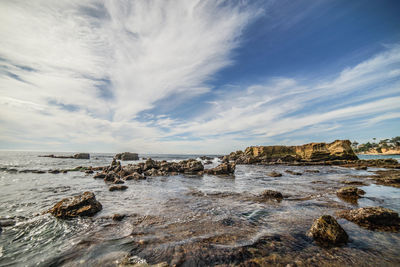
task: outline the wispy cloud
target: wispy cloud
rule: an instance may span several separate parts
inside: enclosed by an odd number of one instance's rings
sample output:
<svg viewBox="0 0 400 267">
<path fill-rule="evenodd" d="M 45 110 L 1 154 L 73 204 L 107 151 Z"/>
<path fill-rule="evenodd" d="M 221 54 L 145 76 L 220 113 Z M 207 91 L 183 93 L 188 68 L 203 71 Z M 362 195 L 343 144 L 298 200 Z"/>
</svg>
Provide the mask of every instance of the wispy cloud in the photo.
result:
<svg viewBox="0 0 400 267">
<path fill-rule="evenodd" d="M 247 1 L 93 1 L 9 1 L 0 1 L 0 138 L 2 147 L 66 150 L 112 151 L 129 150 L 166 153 L 177 152 L 227 152 L 252 144 L 274 142 L 277 137 L 297 132 L 337 130 L 347 126 L 341 121 L 355 119 L 365 122 L 362 127 L 388 119 L 399 118 L 400 48 L 396 45 L 387 47 L 386 51 L 327 77 L 300 80 L 292 77 L 266 77 L 264 82 L 247 86 L 233 85 L 213 88 L 213 79 L 218 71 L 235 63 L 233 56 L 235 49 L 242 45 L 241 37 L 247 26 L 260 16 L 270 14 Z M 172 112 L 161 115 L 151 113 L 158 103 L 173 111 L 201 96 L 204 104 L 197 113 L 179 117 Z"/>
</svg>

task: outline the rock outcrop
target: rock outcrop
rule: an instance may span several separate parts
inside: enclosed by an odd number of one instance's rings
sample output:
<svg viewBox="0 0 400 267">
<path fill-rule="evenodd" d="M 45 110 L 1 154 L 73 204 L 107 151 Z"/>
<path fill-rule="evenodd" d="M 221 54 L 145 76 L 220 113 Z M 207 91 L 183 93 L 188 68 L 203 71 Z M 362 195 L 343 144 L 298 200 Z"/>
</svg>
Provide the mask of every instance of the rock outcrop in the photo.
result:
<svg viewBox="0 0 400 267">
<path fill-rule="evenodd" d="M 114 185 L 109 187 L 109 191 L 122 191 L 127 189 L 128 187 L 129 186 L 121 185 Z"/>
<path fill-rule="evenodd" d="M 353 186 L 347 186 L 339 189 L 336 193 L 339 197 L 344 198 L 353 198 L 357 199 L 361 197 L 361 195 L 363 195 L 366 193 L 363 190 Z"/>
<path fill-rule="evenodd" d="M 338 217 L 344 218 L 361 226 L 370 229 L 386 231 L 392 231 L 396 232 L 400 231 L 400 219 L 398 213 L 392 210 L 386 208 L 380 207 L 367 207 L 351 210 L 342 211 L 337 213 Z"/>
<path fill-rule="evenodd" d="M 281 200 L 283 199 L 283 195 L 279 191 L 269 190 L 264 190 L 261 194 L 260 196 L 261 200 L 267 200 L 272 199 Z"/>
<path fill-rule="evenodd" d="M 282 174 L 275 171 L 274 171 L 267 173 L 268 176 L 273 177 L 281 177 L 282 175 Z"/>
<path fill-rule="evenodd" d="M 75 154 L 73 157 L 73 158 L 78 159 L 90 159 L 90 154 L 88 153 L 77 153 L 79 154 Z"/>
<path fill-rule="evenodd" d="M 90 192 L 84 192 L 83 194 L 76 196 L 68 198 L 63 199 L 56 204 L 53 208 L 48 211 L 57 218 L 65 219 L 72 218 L 79 216 L 93 216 L 102 209 L 101 203 L 96 200 L 94 193 Z"/>
<path fill-rule="evenodd" d="M 234 174 L 235 170 L 236 164 L 232 162 L 228 163 L 225 162 L 221 164 L 214 168 L 205 170 L 205 173 L 215 175 L 230 175 Z"/>
<path fill-rule="evenodd" d="M 239 164 L 265 163 L 270 162 L 275 162 L 279 163 L 286 162 L 302 161 L 309 162 L 316 162 L 338 160 L 356 160 L 358 159 L 351 147 L 351 142 L 348 140 L 337 140 L 331 143 L 312 143 L 299 146 L 254 146 L 248 147 L 243 153 L 242 151 L 232 152 L 230 155 L 226 156 L 228 160 L 234 161 Z"/>
<path fill-rule="evenodd" d="M 337 245 L 344 244 L 348 242 L 348 236 L 344 229 L 338 223 L 335 218 L 329 215 L 324 215 L 315 220 L 310 229 L 310 235 L 319 243 L 326 245 Z"/>
<path fill-rule="evenodd" d="M 138 154 L 137 153 L 125 152 L 123 153 L 116 154 L 114 158 L 118 160 L 128 161 L 133 160 L 139 160 Z"/>
</svg>

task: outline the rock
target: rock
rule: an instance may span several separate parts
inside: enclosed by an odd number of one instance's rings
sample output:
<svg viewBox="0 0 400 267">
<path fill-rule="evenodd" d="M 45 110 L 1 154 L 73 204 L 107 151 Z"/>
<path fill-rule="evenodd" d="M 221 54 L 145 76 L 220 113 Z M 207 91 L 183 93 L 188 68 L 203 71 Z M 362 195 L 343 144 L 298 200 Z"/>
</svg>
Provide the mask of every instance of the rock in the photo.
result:
<svg viewBox="0 0 400 267">
<path fill-rule="evenodd" d="M 116 179 L 112 182 L 115 184 L 122 184 L 126 183 L 122 180 L 117 178 L 118 179 Z"/>
<path fill-rule="evenodd" d="M 63 199 L 56 204 L 53 208 L 48 211 L 56 217 L 62 219 L 73 218 L 79 216 L 93 216 L 102 209 L 101 203 L 96 200 L 94 193 L 90 192 L 84 192 L 83 194 L 76 196 Z"/>
<path fill-rule="evenodd" d="M 324 215 L 315 220 L 310 229 L 310 234 L 316 241 L 325 245 L 335 245 L 346 244 L 348 241 L 348 236 L 344 229 L 339 225 L 335 218 L 329 215 Z"/>
<path fill-rule="evenodd" d="M 302 173 L 289 170 L 285 170 L 285 172 L 293 175 L 299 175 L 297 176 L 302 175 Z"/>
<path fill-rule="evenodd" d="M 92 170 L 86 170 L 85 173 L 88 174 L 92 174 L 95 172 Z"/>
<path fill-rule="evenodd" d="M 366 170 L 369 168 L 366 166 L 360 166 L 355 168 L 357 170 Z"/>
<path fill-rule="evenodd" d="M 115 155 L 115 158 L 119 160 L 128 161 L 135 160 L 139 160 L 138 154 L 137 153 L 125 152 L 124 153 L 120 153 Z"/>
<path fill-rule="evenodd" d="M 117 179 L 119 179 L 119 177 L 112 171 L 108 172 L 105 176 L 104 181 L 108 182 L 112 182 Z"/>
<path fill-rule="evenodd" d="M 344 218 L 352 222 L 369 229 L 373 229 L 385 231 L 392 231 L 396 232 L 400 231 L 400 219 L 398 215 L 395 211 L 385 208 L 381 207 L 367 207 L 351 210 L 342 211 L 337 213 L 339 217 Z"/>
<path fill-rule="evenodd" d="M 122 221 L 126 216 L 127 215 L 121 214 L 114 214 L 112 217 L 113 220 L 118 221 Z"/>
<path fill-rule="evenodd" d="M 104 173 L 97 173 L 92 177 L 95 179 L 104 179 L 106 176 L 106 174 Z"/>
<path fill-rule="evenodd" d="M 351 148 L 351 142 L 348 140 L 337 140 L 331 143 L 312 143 L 299 146 L 256 146 L 248 147 L 243 154 L 243 156 L 239 156 L 238 159 L 242 163 L 246 164 L 246 161 L 253 157 L 250 161 L 261 162 L 259 161 L 268 162 L 275 162 L 279 160 L 283 162 L 291 162 L 296 160 L 305 161 L 316 161 L 339 160 L 358 160 L 358 158 Z"/>
<path fill-rule="evenodd" d="M 205 173 L 209 174 L 218 175 L 230 175 L 234 174 L 236 165 L 236 163 L 232 162 L 227 163 L 225 162 L 221 164 L 214 168 L 205 170 Z"/>
<path fill-rule="evenodd" d="M 128 187 L 129 186 L 121 185 L 114 185 L 109 187 L 109 191 L 122 191 L 127 189 Z"/>
<path fill-rule="evenodd" d="M 348 186 L 346 187 L 340 188 L 336 193 L 338 196 L 348 198 L 358 198 L 365 194 L 365 190 L 364 192 L 363 190 L 353 186 Z"/>
<path fill-rule="evenodd" d="M 133 173 L 127 176 L 123 177 L 124 180 L 139 180 L 146 179 L 146 177 L 136 172 L 134 173 Z"/>
<path fill-rule="evenodd" d="M 2 227 L 0 225 L 0 235 L 2 232 Z"/>
<path fill-rule="evenodd" d="M 75 154 L 73 157 L 73 158 L 78 159 L 90 159 L 90 154 L 88 153 L 77 153 L 79 154 Z"/>
<path fill-rule="evenodd" d="M 261 193 L 260 197 L 264 200 L 273 199 L 281 200 L 283 199 L 283 195 L 278 191 L 270 190 L 265 190 Z"/>
<path fill-rule="evenodd" d="M 318 173 L 321 171 L 317 170 L 306 170 L 303 172 L 310 173 Z"/>
<path fill-rule="evenodd" d="M 49 170 L 48 173 L 56 174 L 60 173 L 60 170 Z"/>
<path fill-rule="evenodd" d="M 15 221 L 11 220 L 0 220 L 0 227 L 6 227 L 13 226 L 17 223 Z"/>
<path fill-rule="evenodd" d="M 343 180 L 342 182 L 343 184 L 352 185 L 366 185 L 365 183 L 361 181 L 357 181 Z"/>
<path fill-rule="evenodd" d="M 147 159 L 144 166 L 144 170 L 149 170 L 154 168 L 154 170 L 157 166 L 156 162 L 150 158 L 148 159 Z"/>
<path fill-rule="evenodd" d="M 275 171 L 267 173 L 268 176 L 275 177 L 281 177 L 282 175 L 282 174 Z"/>
<path fill-rule="evenodd" d="M 204 168 L 203 164 L 199 161 L 192 159 L 184 161 L 181 162 L 181 168 L 183 169 L 184 173 L 193 174 L 195 174 L 199 172 L 204 170 Z"/>
</svg>

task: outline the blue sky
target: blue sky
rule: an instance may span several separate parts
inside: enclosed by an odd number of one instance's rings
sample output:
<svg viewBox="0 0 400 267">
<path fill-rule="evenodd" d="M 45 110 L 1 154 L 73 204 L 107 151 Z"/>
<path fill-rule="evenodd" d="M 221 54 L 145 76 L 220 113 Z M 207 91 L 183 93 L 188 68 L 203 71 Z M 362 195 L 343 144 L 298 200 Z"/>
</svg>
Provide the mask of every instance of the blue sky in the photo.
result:
<svg viewBox="0 0 400 267">
<path fill-rule="evenodd" d="M 252 145 L 292 144 L 349 139 L 363 142 L 375 138 L 386 138 L 400 135 L 400 1 L 393 1 L 189 1 L 185 0 L 167 1 L 6 1 L 0 2 L 0 150 L 78 151 L 101 152 L 133 151 L 144 153 L 226 153 Z"/>
</svg>

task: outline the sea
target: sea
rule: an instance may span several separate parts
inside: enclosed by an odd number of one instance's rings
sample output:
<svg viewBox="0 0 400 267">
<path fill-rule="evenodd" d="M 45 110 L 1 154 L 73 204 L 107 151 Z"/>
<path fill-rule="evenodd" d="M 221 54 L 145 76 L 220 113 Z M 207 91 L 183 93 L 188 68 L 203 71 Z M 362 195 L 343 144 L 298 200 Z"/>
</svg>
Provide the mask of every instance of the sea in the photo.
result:
<svg viewBox="0 0 400 267">
<path fill-rule="evenodd" d="M 73 153 L 12 152 L 2 151 L 0 155 L 0 222 L 11 221 L 11 226 L 3 226 L 0 235 L 0 266 L 120 266 L 125 263 L 134 264 L 156 264 L 162 262 L 171 266 L 210 266 L 227 264 L 238 265 L 253 262 L 284 266 L 332 265 L 337 266 L 400 266 L 400 234 L 367 230 L 341 218 L 337 220 L 351 237 L 347 245 L 331 248 L 321 246 L 306 234 L 314 220 L 324 214 L 334 215 L 340 210 L 371 206 L 382 206 L 400 213 L 400 189 L 375 184 L 371 178 L 375 169 L 361 170 L 331 166 L 237 165 L 234 176 L 189 175 L 159 176 L 137 181 L 126 181 L 127 190 L 110 192 L 105 182 L 83 172 L 51 173 L 31 173 L 26 170 L 39 170 L 70 169 L 80 166 L 106 166 L 110 164 L 114 155 L 109 153 L 92 153 L 90 160 L 38 157 L 45 154 L 68 155 Z M 94 192 L 103 209 L 93 217 L 64 220 L 58 219 L 46 212 L 61 199 L 80 194 L 86 191 Z M 355 203 L 350 203 L 338 198 L 335 193 L 343 185 L 343 180 L 360 181 L 365 184 L 359 187 L 367 193 Z M 199 155 L 143 155 L 139 161 L 123 161 L 122 165 L 142 162 L 144 157 L 156 160 L 178 161 L 191 158 L 201 160 Z M 258 196 L 266 189 L 277 190 L 285 196 L 282 201 L 259 201 Z M 213 161 L 206 168 L 217 166 L 220 162 L 217 155 L 208 155 Z M 113 214 L 123 214 L 127 217 L 121 221 L 112 220 Z M 266 174 L 273 171 L 281 173 L 282 177 L 271 177 Z M 361 155 L 364 159 L 388 157 Z M 303 175 L 293 175 L 285 171 L 298 171 Z M 400 156 L 390 156 L 398 160 Z"/>
</svg>

